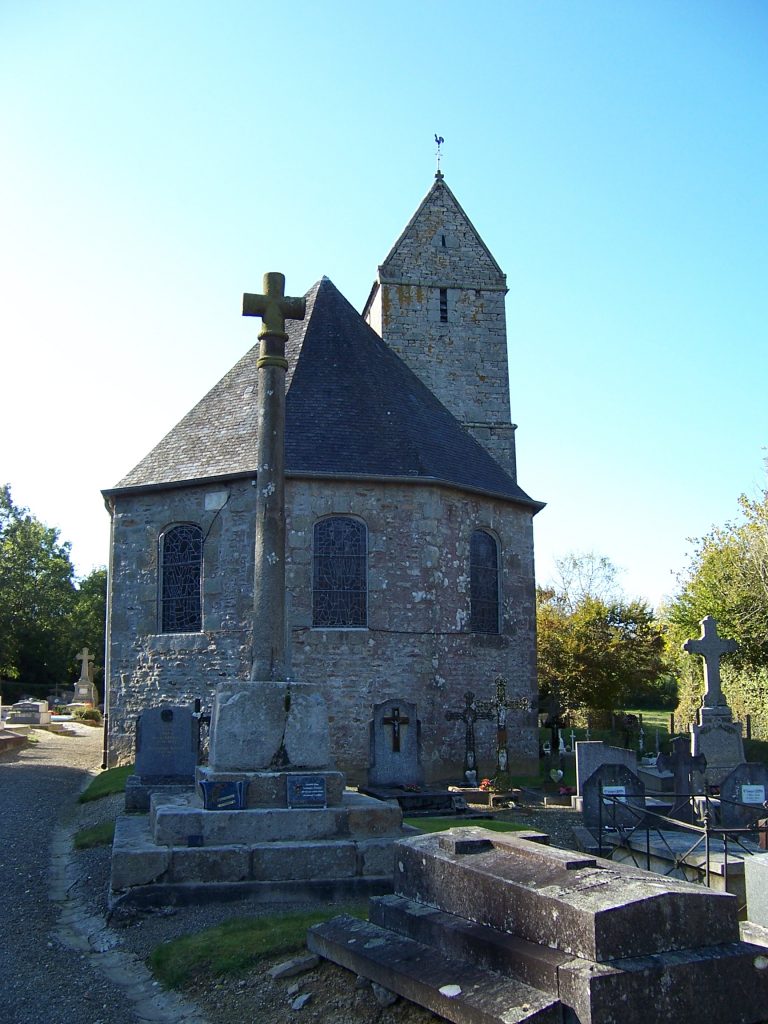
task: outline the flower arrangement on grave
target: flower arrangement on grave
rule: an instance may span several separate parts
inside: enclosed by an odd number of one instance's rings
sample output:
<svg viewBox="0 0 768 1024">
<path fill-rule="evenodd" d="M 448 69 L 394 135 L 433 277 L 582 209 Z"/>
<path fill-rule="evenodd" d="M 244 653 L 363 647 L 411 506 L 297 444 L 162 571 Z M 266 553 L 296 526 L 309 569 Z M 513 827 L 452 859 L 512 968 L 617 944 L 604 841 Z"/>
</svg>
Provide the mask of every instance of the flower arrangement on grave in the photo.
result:
<svg viewBox="0 0 768 1024">
<path fill-rule="evenodd" d="M 481 791 L 488 792 L 493 791 L 495 787 L 494 786 L 493 781 L 489 778 L 483 778 L 479 784 L 479 788 Z"/>
</svg>

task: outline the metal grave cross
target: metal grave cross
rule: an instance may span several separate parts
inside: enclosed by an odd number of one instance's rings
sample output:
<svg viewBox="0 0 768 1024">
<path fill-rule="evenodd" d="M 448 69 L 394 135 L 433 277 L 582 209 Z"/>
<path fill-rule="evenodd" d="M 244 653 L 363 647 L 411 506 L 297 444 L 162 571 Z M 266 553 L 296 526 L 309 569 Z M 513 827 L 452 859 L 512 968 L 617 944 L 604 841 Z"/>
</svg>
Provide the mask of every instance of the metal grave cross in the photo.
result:
<svg viewBox="0 0 768 1024">
<path fill-rule="evenodd" d="M 476 702 L 476 708 L 481 712 L 488 713 L 487 718 L 496 718 L 497 728 L 497 768 L 500 773 L 508 770 L 508 761 L 507 710 L 530 710 L 530 704 L 528 698 L 524 697 L 511 699 L 507 699 L 506 680 L 501 674 L 495 678 L 496 692 L 495 699 Z"/>
<path fill-rule="evenodd" d="M 485 720 L 490 720 L 494 717 L 491 712 L 478 707 L 475 701 L 475 695 L 471 690 L 464 693 L 465 706 L 459 711 L 450 711 L 446 713 L 446 721 L 462 721 L 465 725 L 465 761 L 464 766 L 465 772 L 476 770 L 475 734 L 474 730 L 475 722 L 480 719 Z"/>
<path fill-rule="evenodd" d="M 400 726 L 409 724 L 409 718 L 401 716 L 399 707 L 393 707 L 389 717 L 382 718 L 382 723 L 392 727 L 392 752 L 400 752 L 401 748 L 400 743 Z"/>
<path fill-rule="evenodd" d="M 704 706 L 708 708 L 722 706 L 727 703 L 722 695 L 720 677 L 720 659 L 723 654 L 735 651 L 738 646 L 735 641 L 718 637 L 716 620 L 712 616 L 707 616 L 700 621 L 701 635 L 699 639 L 689 639 L 682 645 L 682 649 L 691 654 L 699 654 L 704 660 L 704 677 L 705 683 Z"/>
</svg>

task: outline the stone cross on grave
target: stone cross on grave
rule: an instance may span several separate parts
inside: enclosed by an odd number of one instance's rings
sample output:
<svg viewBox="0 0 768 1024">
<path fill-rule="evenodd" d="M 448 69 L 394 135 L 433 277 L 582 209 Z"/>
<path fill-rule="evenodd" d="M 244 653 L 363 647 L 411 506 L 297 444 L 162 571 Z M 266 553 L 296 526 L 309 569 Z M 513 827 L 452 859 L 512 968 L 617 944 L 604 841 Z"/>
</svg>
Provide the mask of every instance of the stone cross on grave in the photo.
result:
<svg viewBox="0 0 768 1024">
<path fill-rule="evenodd" d="M 706 757 L 702 754 L 692 755 L 689 740 L 682 735 L 672 741 L 672 755 L 660 754 L 657 759 L 656 766 L 660 771 L 671 771 L 674 775 L 675 800 L 671 813 L 671 817 L 679 817 L 682 808 L 688 819 L 689 803 L 689 796 L 702 791 L 702 786 L 697 783 L 697 779 L 704 775 L 707 765 Z"/>
<path fill-rule="evenodd" d="M 704 708 L 714 708 L 728 706 L 721 690 L 720 671 L 720 659 L 723 654 L 735 651 L 738 646 L 735 641 L 723 639 L 718 636 L 716 620 L 712 616 L 707 616 L 700 621 L 701 635 L 699 639 L 689 639 L 682 645 L 682 649 L 691 654 L 699 654 L 704 660 L 704 670 L 705 690 L 703 704 Z"/>
<path fill-rule="evenodd" d="M 382 723 L 392 727 L 392 752 L 400 752 L 401 748 L 400 741 L 400 732 L 401 726 L 409 724 L 410 720 L 408 717 L 401 717 L 400 711 L 400 707 L 393 707 L 389 717 L 382 718 Z"/>
<path fill-rule="evenodd" d="M 529 700 L 525 697 L 513 699 L 508 699 L 506 689 L 507 683 L 503 675 L 498 675 L 495 680 L 496 692 L 495 699 L 475 702 L 478 711 L 488 713 L 488 718 L 496 718 L 497 728 L 497 772 L 507 772 L 509 759 L 508 753 L 507 718 L 507 710 L 530 710 Z"/>
<path fill-rule="evenodd" d="M 262 316 L 263 324 L 259 333 L 260 347 L 257 363 L 259 404 L 257 413 L 256 482 L 256 527 L 254 581 L 253 630 L 251 680 L 277 681 L 286 677 L 285 547 L 285 375 L 288 364 L 285 355 L 285 319 L 303 320 L 305 315 L 305 299 L 284 296 L 285 277 L 279 273 L 266 273 L 264 277 L 264 294 L 243 294 L 243 316 Z"/>
<path fill-rule="evenodd" d="M 492 720 L 493 714 L 489 711 L 479 708 L 475 701 L 475 694 L 471 691 L 467 691 L 464 695 L 465 706 L 459 711 L 450 711 L 446 713 L 446 721 L 462 721 L 465 725 L 465 754 L 464 771 L 475 771 L 477 766 L 474 728 L 476 720 Z"/>
<path fill-rule="evenodd" d="M 80 653 L 75 658 L 81 662 L 81 669 L 80 680 L 86 682 L 90 682 L 90 665 L 94 660 L 94 656 L 90 654 L 88 648 L 84 647 Z"/>
</svg>

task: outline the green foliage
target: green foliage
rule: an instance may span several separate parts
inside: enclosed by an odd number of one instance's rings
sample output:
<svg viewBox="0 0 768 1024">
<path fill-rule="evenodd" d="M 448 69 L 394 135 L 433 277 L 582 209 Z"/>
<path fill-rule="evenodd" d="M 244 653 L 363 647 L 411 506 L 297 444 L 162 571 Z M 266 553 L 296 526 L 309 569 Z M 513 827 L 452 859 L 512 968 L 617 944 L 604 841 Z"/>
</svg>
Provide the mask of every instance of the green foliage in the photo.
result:
<svg viewBox="0 0 768 1024">
<path fill-rule="evenodd" d="M 70 556 L 70 544 L 60 542 L 58 530 L 44 525 L 26 509 L 14 505 L 10 485 L 0 486 L 0 678 L 17 680 L 22 690 L 6 689 L 6 697 L 14 697 L 30 691 L 41 697 L 79 675 L 74 654 L 85 644 L 97 652 L 104 649 L 104 630 L 106 603 L 106 569 L 97 569 L 77 585 Z"/>
<path fill-rule="evenodd" d="M 718 528 L 694 542 L 695 548 L 678 594 L 664 611 L 668 624 L 669 657 L 675 664 L 679 683 L 680 699 L 677 712 L 684 721 L 693 721 L 703 697 L 702 659 L 681 651 L 684 640 L 699 637 L 701 619 L 710 614 L 717 620 L 719 635 L 737 641 L 738 650 L 724 658 L 722 665 L 723 690 L 737 717 L 752 714 L 755 733 L 768 740 L 768 712 L 765 707 L 768 696 L 768 523 L 768 489 L 756 500 L 740 497 L 741 520 Z"/>
<path fill-rule="evenodd" d="M 586 708 L 609 709 L 653 691 L 665 673 L 663 630 L 651 609 L 642 601 L 607 601 L 580 591 L 575 598 L 573 592 L 538 588 L 537 593 L 538 664 L 540 694 L 544 705 L 553 696 L 562 708 Z"/>
<path fill-rule="evenodd" d="M 340 914 L 346 914 L 365 919 L 367 915 L 367 901 L 345 907 L 330 907 L 310 912 L 271 915 L 266 917 L 233 919 L 217 927 L 164 943 L 154 949 L 149 958 L 151 968 L 158 979 L 168 986 L 179 987 L 203 975 L 212 979 L 223 975 L 241 973 L 249 969 L 263 957 L 294 953 L 304 948 L 307 928 Z"/>
<path fill-rule="evenodd" d="M 134 764 L 130 764 L 119 767 L 105 770 L 95 777 L 78 798 L 79 802 L 84 803 L 125 791 L 127 779 L 134 771 Z"/>
<path fill-rule="evenodd" d="M 81 829 L 74 835 L 74 845 L 76 849 L 86 849 L 113 843 L 115 828 L 115 821 L 112 820 Z"/>
<path fill-rule="evenodd" d="M 92 724 L 101 725 L 103 721 L 101 713 L 97 708 L 92 708 L 86 707 L 84 708 L 76 708 L 73 712 L 73 717 L 87 724 Z"/>
</svg>

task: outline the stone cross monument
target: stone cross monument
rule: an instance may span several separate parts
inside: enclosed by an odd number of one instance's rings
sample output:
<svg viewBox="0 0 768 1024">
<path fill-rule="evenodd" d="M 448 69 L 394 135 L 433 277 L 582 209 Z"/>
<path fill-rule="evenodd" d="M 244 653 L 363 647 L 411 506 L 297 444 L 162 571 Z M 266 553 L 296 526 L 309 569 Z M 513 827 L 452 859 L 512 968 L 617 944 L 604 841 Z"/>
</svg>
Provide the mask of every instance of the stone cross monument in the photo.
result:
<svg viewBox="0 0 768 1024">
<path fill-rule="evenodd" d="M 716 710 L 727 709 L 730 719 L 730 710 L 722 693 L 720 675 L 720 660 L 723 654 L 735 651 L 737 647 L 736 641 L 723 639 L 718 636 L 716 620 L 712 616 L 707 616 L 700 621 L 701 634 L 699 639 L 689 639 L 682 645 L 682 649 L 691 654 L 698 654 L 704 659 L 704 672 L 705 690 L 702 710 Z"/>
<path fill-rule="evenodd" d="M 94 656 L 90 654 L 89 649 L 85 646 L 76 657 L 81 663 L 81 672 L 80 677 L 75 686 L 74 698 L 76 702 L 89 702 L 96 705 L 96 694 L 94 685 L 91 678 L 92 664 L 94 660 Z"/>
<path fill-rule="evenodd" d="M 683 650 L 694 655 L 700 655 L 704 660 L 705 691 L 702 706 L 699 711 L 699 721 L 691 726 L 691 755 L 704 755 L 707 763 L 704 772 L 704 780 L 707 786 L 717 786 L 735 767 L 744 762 L 744 754 L 740 723 L 732 721 L 732 713 L 721 690 L 720 671 L 720 659 L 723 654 L 735 651 L 738 645 L 732 640 L 723 639 L 718 636 L 716 620 L 709 615 L 700 621 L 701 633 L 699 639 L 689 639 L 682 646 Z"/>
<path fill-rule="evenodd" d="M 279 273 L 266 273 L 264 277 L 264 294 L 243 294 L 243 316 L 262 316 L 263 324 L 259 333 L 260 347 L 257 363 L 259 389 L 256 460 L 257 470 L 252 661 L 251 680 L 283 680 L 286 676 L 285 570 L 285 492 L 284 488 L 285 438 L 285 380 L 288 363 L 285 357 L 285 319 L 303 320 L 305 315 L 305 299 L 284 297 L 284 276 Z"/>
<path fill-rule="evenodd" d="M 287 680 L 285 589 L 285 483 L 284 478 L 286 342 L 285 319 L 304 319 L 305 299 L 284 296 L 284 275 L 270 272 L 264 276 L 264 294 L 244 294 L 242 315 L 263 317 L 258 358 L 257 419 L 254 598 L 252 661 L 249 681 L 227 679 L 218 685 L 212 715 L 208 781 L 232 780 L 232 773 L 326 769 L 330 763 L 330 745 L 327 712 L 321 693 L 308 685 Z"/>
</svg>

